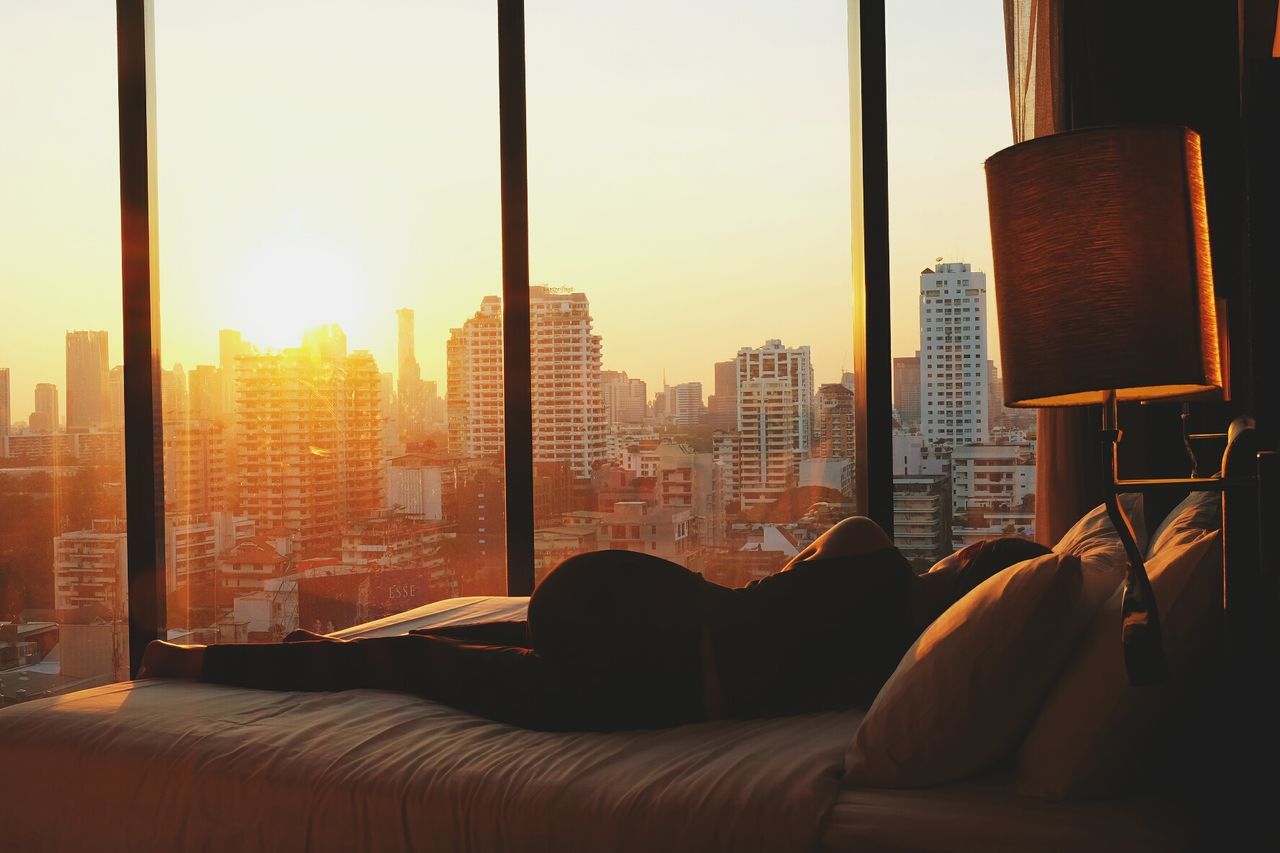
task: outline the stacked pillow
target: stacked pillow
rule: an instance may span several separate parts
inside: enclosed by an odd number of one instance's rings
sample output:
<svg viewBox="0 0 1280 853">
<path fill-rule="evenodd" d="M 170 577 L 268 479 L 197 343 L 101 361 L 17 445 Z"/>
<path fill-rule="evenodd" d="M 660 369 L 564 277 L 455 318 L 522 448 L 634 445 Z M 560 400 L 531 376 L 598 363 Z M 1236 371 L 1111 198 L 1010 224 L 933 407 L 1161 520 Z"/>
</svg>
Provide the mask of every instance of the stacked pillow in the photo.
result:
<svg viewBox="0 0 1280 853">
<path fill-rule="evenodd" d="M 873 703 L 846 754 L 846 784 L 882 787 L 923 787 L 963 779 L 1008 759 L 1025 739 L 1020 758 L 1023 785 L 1028 791 L 1055 796 L 1076 796 L 1101 790 L 1099 775 L 1121 774 L 1105 758 L 1133 762 L 1133 757 L 1111 743 L 1118 737 L 1143 750 L 1149 742 L 1133 733 L 1131 722 L 1148 714 L 1148 709 L 1113 713 L 1117 703 L 1133 702 L 1124 675 L 1119 623 L 1120 584 L 1126 567 L 1125 551 L 1102 505 L 1080 519 L 1049 554 L 1011 566 L 979 585 L 934 622 L 911 647 Z M 1152 538 L 1153 551 L 1149 568 L 1164 623 L 1167 649 L 1176 674 L 1192 667 L 1190 650 L 1204 648 L 1205 614 L 1215 599 L 1203 588 L 1213 583 L 1217 535 L 1202 528 L 1215 522 L 1203 497 L 1180 504 Z M 1146 548 L 1141 495 L 1124 495 L 1120 498 L 1133 524 L 1139 548 Z"/>
<path fill-rule="evenodd" d="M 1218 645 L 1221 622 L 1222 552 L 1217 510 L 1220 505 L 1217 493 L 1195 493 L 1174 510 L 1153 536 L 1146 566 L 1160 613 L 1162 634 L 1170 675 L 1166 683 L 1143 687 L 1130 687 L 1124 666 L 1121 642 L 1121 590 L 1111 596 L 1091 626 L 1076 657 L 1052 691 L 1018 754 L 1019 778 L 1023 791 L 1056 799 L 1084 799 L 1106 797 L 1134 789 L 1149 781 L 1160 751 L 1175 723 L 1175 714 L 1194 685 L 1201 680 Z"/>
<path fill-rule="evenodd" d="M 940 784 L 973 775 L 1010 755 L 1019 743 L 1093 613 L 1114 586 L 1087 579 L 1079 557 L 1051 553 L 1008 567 L 979 585 L 937 619 L 913 644 L 871 707 L 846 754 L 846 784 L 885 787 L 916 787 Z"/>
</svg>

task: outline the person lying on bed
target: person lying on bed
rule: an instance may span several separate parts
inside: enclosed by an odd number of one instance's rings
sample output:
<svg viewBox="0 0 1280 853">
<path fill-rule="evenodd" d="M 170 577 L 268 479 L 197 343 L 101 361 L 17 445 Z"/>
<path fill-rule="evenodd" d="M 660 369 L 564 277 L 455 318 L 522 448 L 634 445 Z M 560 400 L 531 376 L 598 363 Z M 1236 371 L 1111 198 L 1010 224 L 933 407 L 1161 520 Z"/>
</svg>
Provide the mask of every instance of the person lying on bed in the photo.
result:
<svg viewBox="0 0 1280 853">
<path fill-rule="evenodd" d="M 717 585 L 677 564 L 642 553 L 612 550 L 571 556 L 549 573 L 530 598 L 526 621 L 498 622 L 416 631 L 406 635 L 344 641 L 296 630 L 283 643 L 181 646 L 155 640 L 144 653 L 140 678 L 178 678 L 260 689 L 326 691 L 373 687 L 419 695 L 488 718 L 540 730 L 617 730 L 662 727 L 710 719 L 765 717 L 869 705 L 917 635 L 950 605 L 996 571 L 1049 550 L 1034 543 L 1013 537 L 985 541 L 955 553 L 919 576 L 874 521 L 857 516 L 838 523 L 776 573 L 737 590 Z"/>
</svg>

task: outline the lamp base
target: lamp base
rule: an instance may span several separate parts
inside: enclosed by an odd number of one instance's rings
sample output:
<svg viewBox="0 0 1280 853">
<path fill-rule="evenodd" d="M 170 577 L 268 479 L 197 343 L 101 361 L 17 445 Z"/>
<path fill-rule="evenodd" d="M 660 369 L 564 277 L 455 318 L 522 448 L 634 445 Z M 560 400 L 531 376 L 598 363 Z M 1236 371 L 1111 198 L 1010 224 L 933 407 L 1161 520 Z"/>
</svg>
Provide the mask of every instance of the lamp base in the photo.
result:
<svg viewBox="0 0 1280 853">
<path fill-rule="evenodd" d="M 1143 554 L 1137 545 L 1132 524 L 1119 501 L 1117 489 L 1118 474 L 1117 451 L 1122 434 L 1118 427 L 1118 408 L 1115 392 L 1109 392 L 1103 407 L 1103 427 L 1100 438 L 1109 445 L 1110 453 L 1104 452 L 1104 479 L 1107 489 L 1104 504 L 1125 550 L 1127 561 L 1125 584 L 1122 601 L 1122 643 L 1127 676 L 1132 687 L 1161 683 L 1168 678 L 1167 661 L 1164 654 L 1157 603 L 1147 575 Z"/>
</svg>

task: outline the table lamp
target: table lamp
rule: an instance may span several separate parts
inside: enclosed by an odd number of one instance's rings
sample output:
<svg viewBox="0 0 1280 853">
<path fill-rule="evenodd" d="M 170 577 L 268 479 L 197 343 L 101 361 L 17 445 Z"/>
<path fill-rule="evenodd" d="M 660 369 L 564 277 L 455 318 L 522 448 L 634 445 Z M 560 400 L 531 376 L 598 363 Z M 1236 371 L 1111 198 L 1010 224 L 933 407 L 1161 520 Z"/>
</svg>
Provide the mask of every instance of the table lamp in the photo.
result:
<svg viewBox="0 0 1280 853">
<path fill-rule="evenodd" d="M 1175 126 L 1115 126 L 1084 129 L 1037 138 L 1002 150 L 986 161 L 1005 405 L 1015 407 L 1101 406 L 1107 510 L 1128 555 L 1123 604 L 1123 648 L 1131 684 L 1158 683 L 1166 674 L 1157 607 L 1131 524 L 1117 498 L 1118 491 L 1143 491 L 1142 485 L 1176 481 L 1120 481 L 1117 472 L 1117 402 L 1191 398 L 1220 394 L 1222 383 L 1199 135 Z"/>
</svg>

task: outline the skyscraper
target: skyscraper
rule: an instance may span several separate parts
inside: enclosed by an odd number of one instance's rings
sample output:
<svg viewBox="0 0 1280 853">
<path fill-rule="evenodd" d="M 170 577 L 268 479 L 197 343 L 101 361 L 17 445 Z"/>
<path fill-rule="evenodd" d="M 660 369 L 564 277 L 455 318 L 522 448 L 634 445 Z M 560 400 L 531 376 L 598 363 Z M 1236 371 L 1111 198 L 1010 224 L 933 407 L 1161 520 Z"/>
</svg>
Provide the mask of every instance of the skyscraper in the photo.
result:
<svg viewBox="0 0 1280 853">
<path fill-rule="evenodd" d="M 222 409 L 228 420 L 234 422 L 237 398 L 236 379 L 236 358 L 252 351 L 249 343 L 245 341 L 239 331 L 227 329 L 219 330 L 219 366 L 222 378 Z"/>
<path fill-rule="evenodd" d="M 416 358 L 415 349 L 414 312 L 409 307 L 396 310 L 398 325 L 397 395 L 402 428 L 409 434 L 421 432 L 426 422 L 426 402 L 419 364 Z"/>
<path fill-rule="evenodd" d="M 566 288 L 530 287 L 532 375 L 532 403 L 535 463 L 569 462 L 575 478 L 588 478 L 593 468 L 607 458 L 606 411 L 601 385 L 601 338 L 593 333 L 589 303 L 585 294 Z M 503 444 L 503 409 L 501 300 L 493 295 L 483 299 L 480 310 L 460 328 L 453 329 L 447 347 L 448 369 L 449 444 L 451 452 L 473 458 L 501 454 Z"/>
<path fill-rule="evenodd" d="M 238 358 L 237 467 L 241 512 L 254 518 L 259 529 L 287 528 L 304 554 L 337 546 L 340 524 L 374 516 L 382 506 L 386 488 L 382 468 L 379 379 L 376 362 L 368 352 L 356 351 L 347 356 L 345 337 L 335 325 L 307 332 L 304 346 L 275 353 L 242 355 Z"/>
<path fill-rule="evenodd" d="M 778 339 L 770 339 L 760 348 L 741 347 L 737 357 L 738 416 L 737 424 L 741 439 L 739 480 L 743 507 L 772 502 L 796 482 L 800 460 L 809 453 L 813 426 L 813 373 L 809 346 L 787 348 Z"/>
<path fill-rule="evenodd" d="M 447 389 L 446 394 L 449 450 L 453 454 L 470 459 L 501 456 L 503 449 L 504 425 L 503 411 L 502 336 L 501 299 L 495 296 L 485 296 L 482 301 L 480 309 L 459 328 L 452 329 L 446 346 L 447 366 Z"/>
<path fill-rule="evenodd" d="M 702 382 L 686 382 L 667 389 L 669 410 L 671 419 L 675 424 L 683 426 L 694 425 L 702 421 L 706 412 L 703 402 Z"/>
<path fill-rule="evenodd" d="M 932 268 L 923 270 L 920 277 L 921 431 L 928 440 L 955 446 L 985 442 L 989 439 L 989 391 L 985 273 L 973 271 L 969 263 L 938 263 Z"/>
<path fill-rule="evenodd" d="M 854 392 L 840 384 L 824 384 L 819 387 L 817 398 L 815 441 L 813 456 L 822 457 L 855 459 L 856 454 L 855 438 L 856 434 L 854 400 Z"/>
<path fill-rule="evenodd" d="M 708 397 L 708 415 L 710 426 L 715 430 L 727 431 L 736 429 L 737 421 L 737 360 L 728 360 L 714 363 L 714 393 Z"/>
<path fill-rule="evenodd" d="M 66 414 L 68 431 L 81 431 L 109 427 L 110 409 L 108 377 L 109 367 L 106 331 L 68 331 L 65 339 L 66 377 Z"/>
<path fill-rule="evenodd" d="M 33 432 L 53 433 L 57 431 L 59 423 L 59 408 L 57 387 L 50 383 L 39 383 L 35 386 L 34 397 L 34 410 L 29 421 L 29 428 Z"/>
<path fill-rule="evenodd" d="M 197 365 L 188 375 L 188 398 L 190 417 L 194 419 L 211 419 L 221 421 L 224 415 L 223 374 L 220 369 L 212 365 Z"/>
<path fill-rule="evenodd" d="M 173 419 L 184 419 L 188 416 L 189 408 L 187 395 L 188 391 L 186 373 L 180 363 L 175 363 L 172 369 L 161 369 L 162 411 L 166 420 Z"/>
<path fill-rule="evenodd" d="M 897 357 L 893 359 L 893 387 L 894 407 L 898 413 L 900 425 L 906 430 L 919 429 L 921 412 L 920 399 L 921 378 L 920 365 L 920 354 L 918 351 L 914 357 Z"/>
<path fill-rule="evenodd" d="M 226 491 L 228 476 L 225 442 L 223 436 L 224 427 L 219 421 L 176 418 L 165 421 L 163 435 L 165 505 L 167 512 L 176 515 L 219 512 L 227 508 Z"/>
<path fill-rule="evenodd" d="M 0 368 L 0 439 L 7 437 L 10 431 L 12 419 L 11 404 L 10 368 Z"/>
</svg>

